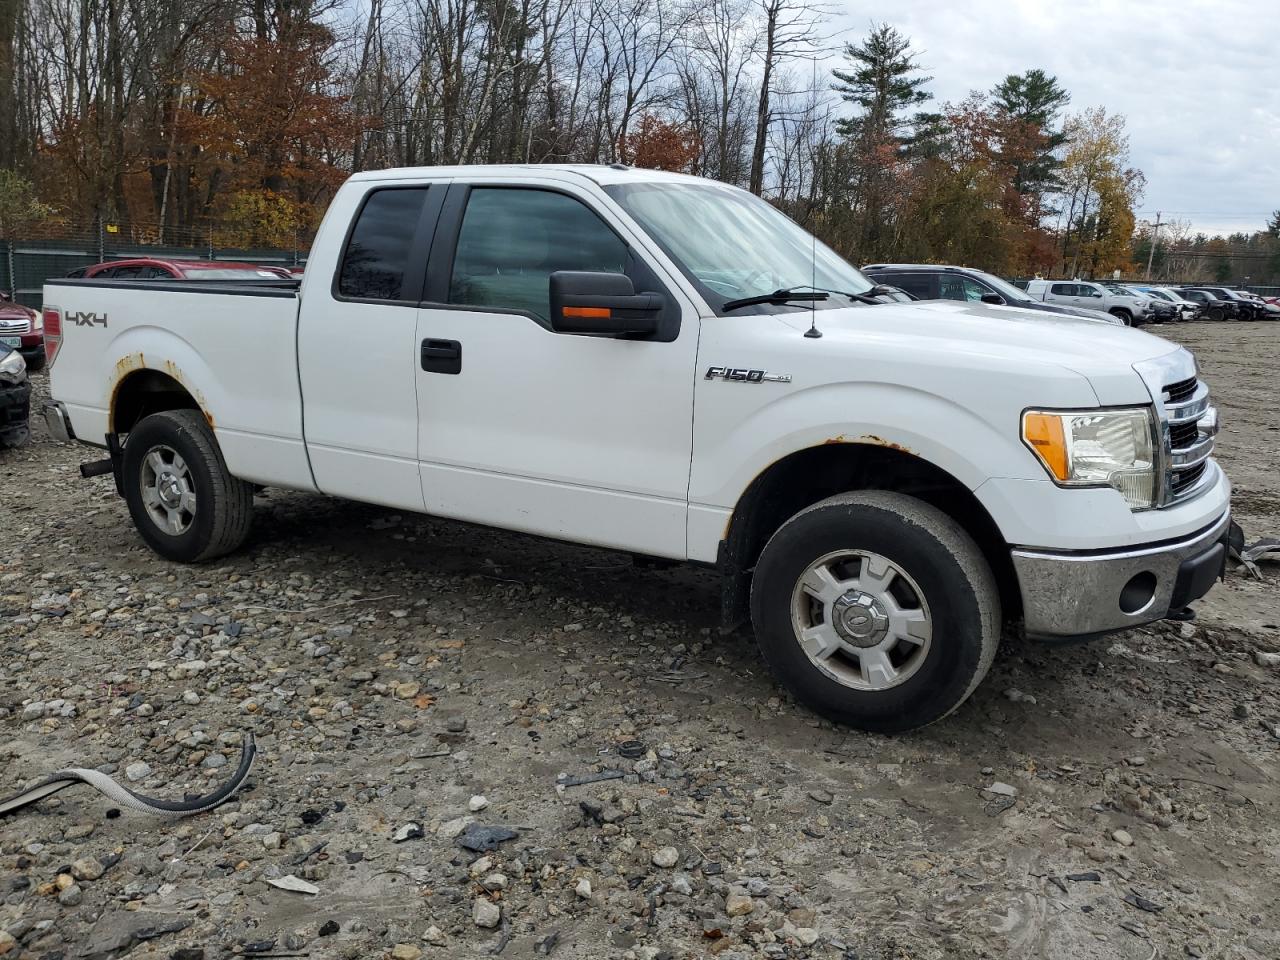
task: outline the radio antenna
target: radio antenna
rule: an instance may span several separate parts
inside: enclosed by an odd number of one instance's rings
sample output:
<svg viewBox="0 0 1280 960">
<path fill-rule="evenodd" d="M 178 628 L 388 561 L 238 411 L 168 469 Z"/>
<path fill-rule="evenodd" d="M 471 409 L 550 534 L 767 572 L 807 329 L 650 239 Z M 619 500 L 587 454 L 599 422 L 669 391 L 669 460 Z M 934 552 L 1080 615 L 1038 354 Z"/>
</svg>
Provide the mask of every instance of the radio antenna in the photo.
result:
<svg viewBox="0 0 1280 960">
<path fill-rule="evenodd" d="M 811 199 L 809 212 L 811 241 L 811 288 L 817 291 L 816 282 L 816 226 L 815 208 Z M 811 300 L 811 327 L 803 334 L 805 338 L 815 339 L 823 337 L 822 333 L 816 326 L 816 300 Z M 811 57 L 812 75 L 810 96 L 816 98 L 817 54 Z"/>
</svg>

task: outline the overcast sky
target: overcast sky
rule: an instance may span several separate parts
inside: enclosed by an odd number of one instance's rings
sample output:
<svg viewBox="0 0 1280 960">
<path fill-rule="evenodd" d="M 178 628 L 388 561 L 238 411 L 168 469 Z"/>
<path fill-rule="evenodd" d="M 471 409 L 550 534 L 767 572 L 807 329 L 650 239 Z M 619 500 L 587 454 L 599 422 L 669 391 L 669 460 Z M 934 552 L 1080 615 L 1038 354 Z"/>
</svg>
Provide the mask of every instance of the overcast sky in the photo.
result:
<svg viewBox="0 0 1280 960">
<path fill-rule="evenodd" d="M 937 103 L 962 100 L 971 90 L 988 90 L 1006 75 L 1038 67 L 1055 76 L 1072 97 L 1069 111 L 1097 105 L 1127 116 L 1132 164 L 1144 172 L 1147 183 L 1138 216 L 1153 219 L 1157 210 L 1211 234 L 1261 229 L 1270 212 L 1280 207 L 1280 0 L 1166 0 L 1160 3 L 1143 0 L 902 0 L 890 5 L 836 0 L 837 24 L 846 40 L 866 35 L 870 21 L 886 20 L 910 37 L 933 81 L 929 86 Z"/>
</svg>

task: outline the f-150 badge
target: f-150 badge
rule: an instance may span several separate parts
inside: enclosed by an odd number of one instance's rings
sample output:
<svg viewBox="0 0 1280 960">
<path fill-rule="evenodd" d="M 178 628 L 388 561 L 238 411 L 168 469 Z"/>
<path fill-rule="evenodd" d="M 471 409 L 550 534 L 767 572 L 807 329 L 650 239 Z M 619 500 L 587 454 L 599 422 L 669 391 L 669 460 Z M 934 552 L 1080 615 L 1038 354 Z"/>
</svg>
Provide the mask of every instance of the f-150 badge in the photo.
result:
<svg viewBox="0 0 1280 960">
<path fill-rule="evenodd" d="M 721 380 L 753 383 L 770 382 L 789 383 L 792 379 L 790 374 L 772 374 L 760 369 L 731 368 L 719 366 L 712 366 L 707 369 L 704 379 L 711 380 L 719 379 Z"/>
</svg>

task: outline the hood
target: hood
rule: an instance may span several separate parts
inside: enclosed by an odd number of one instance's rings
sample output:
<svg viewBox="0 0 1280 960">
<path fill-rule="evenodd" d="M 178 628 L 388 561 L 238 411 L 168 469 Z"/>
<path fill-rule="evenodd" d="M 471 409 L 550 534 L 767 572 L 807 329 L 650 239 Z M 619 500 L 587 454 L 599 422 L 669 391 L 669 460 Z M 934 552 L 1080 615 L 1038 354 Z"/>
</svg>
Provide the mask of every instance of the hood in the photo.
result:
<svg viewBox="0 0 1280 960">
<path fill-rule="evenodd" d="M 1024 371 L 1036 365 L 1069 370 L 1087 379 L 1101 404 L 1136 404 L 1152 400 L 1132 364 L 1182 351 L 1176 344 L 1128 326 L 1097 323 L 1089 319 L 1004 306 L 944 300 L 817 311 L 816 324 L 832 347 L 869 341 L 894 343 L 893 350 L 956 358 L 974 355 L 985 368 Z M 807 312 L 774 315 L 801 333 L 808 327 L 811 314 Z"/>
<path fill-rule="evenodd" d="M 1034 310 L 1074 317 L 1115 325 L 1124 325 L 1119 319 L 1103 311 L 1082 307 L 1059 304 L 1052 304 L 1035 301 L 1036 305 Z"/>
</svg>

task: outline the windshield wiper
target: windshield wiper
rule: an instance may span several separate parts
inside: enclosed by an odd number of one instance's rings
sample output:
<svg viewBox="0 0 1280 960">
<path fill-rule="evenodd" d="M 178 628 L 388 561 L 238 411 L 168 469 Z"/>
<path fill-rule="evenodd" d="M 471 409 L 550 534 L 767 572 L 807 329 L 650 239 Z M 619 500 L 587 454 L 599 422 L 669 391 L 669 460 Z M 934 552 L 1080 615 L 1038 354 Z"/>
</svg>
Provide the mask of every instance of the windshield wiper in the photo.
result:
<svg viewBox="0 0 1280 960">
<path fill-rule="evenodd" d="M 728 301 L 720 308 L 722 312 L 726 312 L 749 306 L 761 304 L 773 304 L 780 305 L 793 302 L 815 302 L 826 301 L 829 297 L 829 293 L 824 290 L 793 288 L 775 290 L 771 293 L 742 298 Z"/>
</svg>

